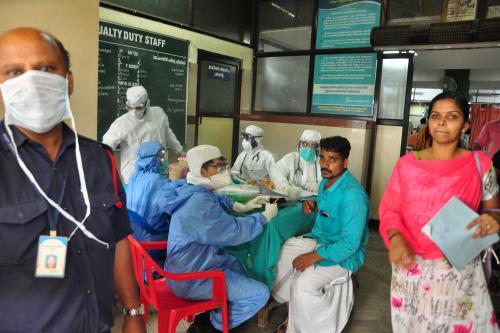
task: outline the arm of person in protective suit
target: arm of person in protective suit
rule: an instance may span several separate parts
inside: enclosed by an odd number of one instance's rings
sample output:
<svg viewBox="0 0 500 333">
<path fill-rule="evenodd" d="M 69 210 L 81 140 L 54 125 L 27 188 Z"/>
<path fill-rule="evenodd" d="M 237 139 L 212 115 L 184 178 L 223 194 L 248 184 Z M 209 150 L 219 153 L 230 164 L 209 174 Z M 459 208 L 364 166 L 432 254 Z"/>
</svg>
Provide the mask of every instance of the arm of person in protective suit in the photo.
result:
<svg viewBox="0 0 500 333">
<path fill-rule="evenodd" d="M 124 134 L 125 136 L 124 130 L 121 130 L 119 125 L 119 121 L 114 121 L 111 125 L 107 132 L 103 135 L 103 139 L 102 142 L 114 150 L 120 145 L 123 140 L 124 142 Z"/>
<path fill-rule="evenodd" d="M 244 152 L 242 153 L 240 153 L 237 158 L 231 169 L 231 173 L 232 175 L 237 174 L 241 176 L 240 174 L 240 170 L 246 153 Z"/>
<path fill-rule="evenodd" d="M 175 134 L 170 127 L 168 117 L 165 113 L 165 141 L 166 139 L 165 145 L 168 149 L 172 151 L 176 154 L 180 154 L 183 150 L 182 146 L 178 140 Z"/>
<path fill-rule="evenodd" d="M 287 164 L 290 163 L 294 163 L 291 160 L 291 155 L 287 153 L 282 159 L 275 163 L 273 168 L 271 169 L 270 176 L 276 190 L 281 193 L 286 193 L 290 185 L 289 181 L 290 175 L 290 170 Z"/>
<path fill-rule="evenodd" d="M 340 240 L 331 244 L 324 244 L 316 249 L 316 252 L 324 259 L 338 264 L 352 256 L 360 247 L 367 222 L 367 217 L 369 210 L 369 204 L 360 191 L 354 190 L 346 193 L 343 198 L 338 215 L 340 220 L 341 230 L 341 235 Z"/>
<path fill-rule="evenodd" d="M 265 155 L 265 159 L 264 166 L 270 178 L 271 172 L 275 167 L 275 160 L 273 155 L 269 152 L 266 154 Z"/>
<path fill-rule="evenodd" d="M 235 202 L 234 200 L 228 197 L 220 195 L 216 193 L 214 193 L 219 203 L 223 208 L 225 210 L 229 212 L 230 212 L 233 210 L 233 206 Z"/>
<path fill-rule="evenodd" d="M 199 227 L 196 231 L 196 241 L 202 244 L 225 246 L 235 246 L 252 240 L 262 232 L 263 226 L 266 222 L 266 218 L 260 212 L 243 217 L 236 217 L 229 214 L 224 210 L 219 202 L 209 193 L 199 193 L 197 199 L 199 203 L 197 212 L 192 212 L 198 216 L 196 217 L 200 222 Z"/>
</svg>

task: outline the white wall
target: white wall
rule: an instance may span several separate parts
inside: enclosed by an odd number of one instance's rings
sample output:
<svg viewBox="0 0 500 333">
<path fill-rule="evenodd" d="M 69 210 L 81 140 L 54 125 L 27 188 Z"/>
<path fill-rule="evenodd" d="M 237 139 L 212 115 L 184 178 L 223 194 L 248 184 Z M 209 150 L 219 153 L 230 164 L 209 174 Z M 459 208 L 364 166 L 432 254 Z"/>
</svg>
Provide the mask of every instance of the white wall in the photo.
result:
<svg viewBox="0 0 500 333">
<path fill-rule="evenodd" d="M 97 75 L 98 53 L 98 30 L 99 0 L 73 0 L 69 1 L 63 0 L 26 0 L 14 1 L 0 0 L 0 33 L 19 27 L 34 27 L 50 33 L 61 40 L 71 55 L 71 68 L 74 74 L 75 82 L 75 88 L 71 100 L 72 109 L 75 115 L 78 131 L 89 137 L 96 138 L 97 118 Z M 0 116 L 3 117 L 3 113 L 0 109 Z"/>
</svg>

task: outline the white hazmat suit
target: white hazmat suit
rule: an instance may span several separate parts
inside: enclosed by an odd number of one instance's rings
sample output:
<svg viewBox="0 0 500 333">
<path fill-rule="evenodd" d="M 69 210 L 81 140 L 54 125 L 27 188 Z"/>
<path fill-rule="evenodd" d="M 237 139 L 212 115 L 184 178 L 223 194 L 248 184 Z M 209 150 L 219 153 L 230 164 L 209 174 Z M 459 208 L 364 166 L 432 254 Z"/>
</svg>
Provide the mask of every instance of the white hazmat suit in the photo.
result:
<svg viewBox="0 0 500 333">
<path fill-rule="evenodd" d="M 150 107 L 147 91 L 141 86 L 135 86 L 127 89 L 127 105 L 131 110 L 114 121 L 103 137 L 103 142 L 114 150 L 120 145 L 120 173 L 124 184 L 128 183 L 129 177 L 135 172 L 135 161 L 138 159 L 136 153 L 139 145 L 147 141 L 158 141 L 175 154 L 181 153 L 183 148 L 170 128 L 168 118 L 162 108 L 158 107 Z M 169 158 L 166 153 L 164 158 Z"/>
<path fill-rule="evenodd" d="M 288 153 L 276 163 L 270 174 L 271 179 L 275 187 L 276 191 L 293 197 L 298 197 L 301 189 L 304 189 L 312 192 L 317 193 L 318 185 L 322 178 L 319 163 L 319 158 L 317 155 L 314 161 L 308 162 L 301 158 L 298 151 Z M 303 142 L 313 142 L 318 144 L 321 139 L 321 135 L 319 132 L 312 130 L 305 130 L 301 136 L 299 145 Z"/>
<path fill-rule="evenodd" d="M 269 178 L 269 175 L 274 166 L 275 162 L 273 154 L 264 148 L 262 143 L 264 131 L 261 128 L 254 125 L 249 125 L 242 134 L 243 138 L 242 142 L 243 150 L 238 156 L 231 170 L 231 173 L 244 180 Z"/>
</svg>

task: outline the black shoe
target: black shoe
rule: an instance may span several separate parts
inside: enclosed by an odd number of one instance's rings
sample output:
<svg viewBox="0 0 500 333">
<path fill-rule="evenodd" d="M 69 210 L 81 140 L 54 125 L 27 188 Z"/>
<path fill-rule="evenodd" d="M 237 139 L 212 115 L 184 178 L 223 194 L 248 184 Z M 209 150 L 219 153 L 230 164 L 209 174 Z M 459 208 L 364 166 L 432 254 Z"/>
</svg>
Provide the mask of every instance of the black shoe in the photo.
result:
<svg viewBox="0 0 500 333">
<path fill-rule="evenodd" d="M 197 315 L 195 318 L 194 322 L 189 327 L 186 332 L 187 333 L 218 333 L 222 331 L 219 331 L 213 327 L 210 321 L 210 310 L 205 312 Z"/>
</svg>

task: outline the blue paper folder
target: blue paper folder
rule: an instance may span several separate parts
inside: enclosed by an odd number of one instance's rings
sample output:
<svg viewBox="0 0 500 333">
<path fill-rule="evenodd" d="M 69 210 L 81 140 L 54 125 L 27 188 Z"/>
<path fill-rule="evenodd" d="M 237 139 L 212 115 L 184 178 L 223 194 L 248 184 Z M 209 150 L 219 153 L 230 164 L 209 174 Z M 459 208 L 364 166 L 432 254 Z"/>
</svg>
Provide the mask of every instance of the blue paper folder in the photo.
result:
<svg viewBox="0 0 500 333">
<path fill-rule="evenodd" d="M 479 215 L 471 209 L 458 198 L 452 197 L 441 209 L 422 229 L 440 249 L 453 266 L 459 271 L 470 261 L 480 254 L 480 252 L 498 241 L 500 237 L 496 234 L 489 235 L 481 238 L 480 237 L 473 239 L 472 235 L 475 229 L 466 230 L 466 226 Z"/>
</svg>

